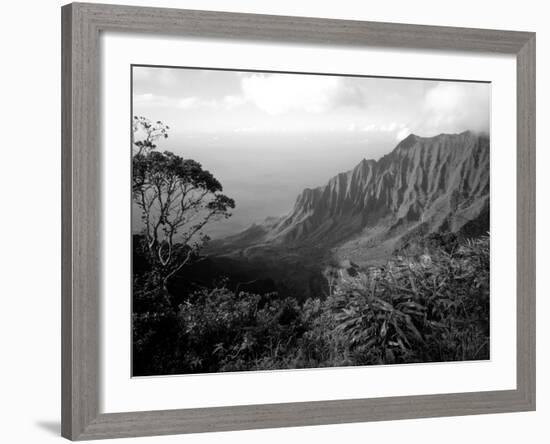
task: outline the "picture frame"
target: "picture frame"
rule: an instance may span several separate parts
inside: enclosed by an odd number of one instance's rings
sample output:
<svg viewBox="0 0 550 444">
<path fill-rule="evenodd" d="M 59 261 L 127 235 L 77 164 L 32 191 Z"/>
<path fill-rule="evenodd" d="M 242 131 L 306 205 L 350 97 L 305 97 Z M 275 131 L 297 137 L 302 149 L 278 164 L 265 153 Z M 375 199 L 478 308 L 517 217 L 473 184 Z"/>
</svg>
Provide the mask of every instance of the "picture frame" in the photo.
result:
<svg viewBox="0 0 550 444">
<path fill-rule="evenodd" d="M 535 73 L 535 33 L 295 17 L 79 3 L 73 3 L 62 7 L 62 436 L 72 440 L 80 440 L 314 425 L 535 410 Z M 99 69 L 101 54 L 99 34 L 106 31 L 237 39 L 261 42 L 309 43 L 339 47 L 361 47 L 368 46 L 515 55 L 517 63 L 517 385 L 515 390 L 321 401 L 116 413 L 101 413 L 99 407 L 100 315 L 100 184 L 101 179 L 100 136 Z"/>
</svg>

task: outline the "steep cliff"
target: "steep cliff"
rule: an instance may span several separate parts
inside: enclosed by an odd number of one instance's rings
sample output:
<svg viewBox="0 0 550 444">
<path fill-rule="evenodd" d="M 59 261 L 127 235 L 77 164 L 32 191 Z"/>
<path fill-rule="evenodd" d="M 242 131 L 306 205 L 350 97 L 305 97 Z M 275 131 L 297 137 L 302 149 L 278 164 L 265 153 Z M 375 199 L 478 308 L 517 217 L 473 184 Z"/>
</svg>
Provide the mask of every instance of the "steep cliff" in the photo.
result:
<svg viewBox="0 0 550 444">
<path fill-rule="evenodd" d="M 265 246 L 304 247 L 320 247 L 331 249 L 339 257 L 366 263 L 387 257 L 398 245 L 411 236 L 439 231 L 464 232 L 473 236 L 489 229 L 489 175 L 490 159 L 489 140 L 488 136 L 465 132 L 460 134 L 443 134 L 429 138 L 411 135 L 404 139 L 388 154 L 377 160 L 362 160 L 353 170 L 336 175 L 325 185 L 312 189 L 305 189 L 297 198 L 293 209 L 283 218 L 272 218 L 254 226 L 242 233 L 226 239 L 218 246 L 227 251 Z"/>
</svg>

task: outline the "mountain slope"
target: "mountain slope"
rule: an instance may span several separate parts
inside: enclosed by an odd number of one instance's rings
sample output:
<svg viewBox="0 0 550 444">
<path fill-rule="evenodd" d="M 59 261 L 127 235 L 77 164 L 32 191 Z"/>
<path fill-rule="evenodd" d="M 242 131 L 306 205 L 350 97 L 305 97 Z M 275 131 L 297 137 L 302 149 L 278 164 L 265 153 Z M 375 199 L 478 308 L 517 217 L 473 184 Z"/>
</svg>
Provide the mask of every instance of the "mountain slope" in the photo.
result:
<svg viewBox="0 0 550 444">
<path fill-rule="evenodd" d="M 291 212 L 282 218 L 271 218 L 217 244 L 218 253 L 240 251 L 241 255 L 250 249 L 255 250 L 267 247 L 299 248 L 310 247 L 332 248 L 336 257 L 367 263 L 388 257 L 395 248 L 412 236 L 440 231 L 468 231 L 475 235 L 488 230 L 489 202 L 489 140 L 487 136 L 466 132 L 459 134 L 442 134 L 428 139 L 411 135 L 399 143 L 393 151 L 378 160 L 362 160 L 353 170 L 339 174 L 328 181 L 326 185 L 311 189 L 306 189 L 298 196 Z"/>
</svg>

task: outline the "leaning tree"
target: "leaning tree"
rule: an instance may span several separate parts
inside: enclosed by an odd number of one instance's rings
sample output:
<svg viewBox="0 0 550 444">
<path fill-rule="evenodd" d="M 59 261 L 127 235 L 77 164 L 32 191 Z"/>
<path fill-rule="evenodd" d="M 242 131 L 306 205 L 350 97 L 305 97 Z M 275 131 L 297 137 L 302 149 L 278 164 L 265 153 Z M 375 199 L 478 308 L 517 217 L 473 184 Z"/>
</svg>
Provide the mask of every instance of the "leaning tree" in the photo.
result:
<svg viewBox="0 0 550 444">
<path fill-rule="evenodd" d="M 159 121 L 153 122 L 146 118 L 136 116 L 133 121 L 132 186 L 133 200 L 140 210 L 143 227 L 144 243 L 152 266 L 162 277 L 164 288 L 167 289 L 168 280 L 191 260 L 209 238 L 202 230 L 211 222 L 230 217 L 230 210 L 235 207 L 235 201 L 222 193 L 222 184 L 208 171 L 203 169 L 200 163 L 190 159 L 185 159 L 169 151 L 160 152 L 156 150 L 158 140 L 167 138 L 169 127 Z"/>
</svg>

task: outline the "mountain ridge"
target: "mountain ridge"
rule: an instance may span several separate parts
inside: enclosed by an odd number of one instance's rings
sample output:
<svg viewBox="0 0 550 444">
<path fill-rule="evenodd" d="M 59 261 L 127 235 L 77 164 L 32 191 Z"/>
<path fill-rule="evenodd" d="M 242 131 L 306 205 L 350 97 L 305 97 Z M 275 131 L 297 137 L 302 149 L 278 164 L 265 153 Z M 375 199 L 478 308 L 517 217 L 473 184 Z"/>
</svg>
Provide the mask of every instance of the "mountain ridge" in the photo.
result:
<svg viewBox="0 0 550 444">
<path fill-rule="evenodd" d="M 316 246 L 331 250 L 336 257 L 366 263 L 375 257 L 386 258 L 405 239 L 414 235 L 440 231 L 458 232 L 470 223 L 479 225 L 478 230 L 488 230 L 489 198 L 489 139 L 487 135 L 466 131 L 459 134 L 442 134 L 431 137 L 422 137 L 411 134 L 397 144 L 393 150 L 376 160 L 363 158 L 352 170 L 339 173 L 319 187 L 305 189 L 298 195 L 291 212 L 279 218 L 267 218 L 262 224 L 254 224 L 247 230 L 214 243 L 212 250 L 218 254 L 246 254 L 266 248 L 295 248 Z"/>
</svg>

